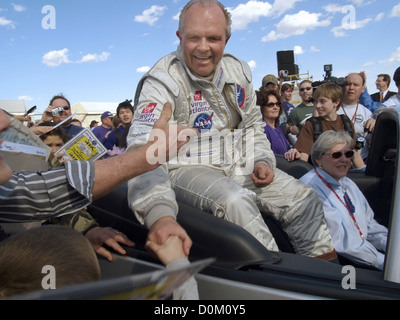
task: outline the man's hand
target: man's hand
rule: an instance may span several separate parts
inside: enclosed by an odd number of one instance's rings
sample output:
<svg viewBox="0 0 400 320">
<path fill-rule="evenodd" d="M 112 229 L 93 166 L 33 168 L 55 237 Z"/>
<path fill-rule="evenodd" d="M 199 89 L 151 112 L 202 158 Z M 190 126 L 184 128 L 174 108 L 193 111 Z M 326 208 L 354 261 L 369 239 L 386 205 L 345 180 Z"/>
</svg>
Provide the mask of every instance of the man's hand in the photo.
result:
<svg viewBox="0 0 400 320">
<path fill-rule="evenodd" d="M 171 217 L 163 217 L 154 223 L 149 232 L 148 239 L 151 242 L 153 242 L 159 245 L 163 245 L 167 241 L 170 236 L 176 236 L 181 239 L 182 243 L 183 250 L 186 256 L 189 256 L 191 245 L 192 247 L 192 241 L 184 229 L 179 225 L 177 221 Z M 152 251 L 152 247 L 150 246 L 145 247 L 153 254 L 157 256 L 157 253 Z"/>
<path fill-rule="evenodd" d="M 177 125 L 168 125 L 172 117 L 172 106 L 170 103 L 166 103 L 158 121 L 156 121 L 150 134 L 149 142 L 147 143 L 148 147 L 147 157 L 149 164 L 155 164 L 157 163 L 162 164 L 176 157 L 177 157 L 179 149 L 188 142 L 192 136 L 196 136 L 198 133 L 195 129 L 188 127 Z"/>
<path fill-rule="evenodd" d="M 372 118 L 369 119 L 364 123 L 364 127 L 366 130 L 367 128 L 369 132 L 373 133 L 375 128 L 376 122 L 376 120 Z"/>
<path fill-rule="evenodd" d="M 257 188 L 261 188 L 265 187 L 269 185 L 274 181 L 275 175 L 271 169 L 266 165 L 266 164 L 262 163 L 257 165 L 252 175 L 251 176 L 251 180 L 252 178 L 254 184 Z"/>
<path fill-rule="evenodd" d="M 42 117 L 41 121 L 44 122 L 48 122 L 53 120 L 52 111 L 54 108 L 52 106 L 48 106 L 45 110 L 42 115 Z"/>
</svg>

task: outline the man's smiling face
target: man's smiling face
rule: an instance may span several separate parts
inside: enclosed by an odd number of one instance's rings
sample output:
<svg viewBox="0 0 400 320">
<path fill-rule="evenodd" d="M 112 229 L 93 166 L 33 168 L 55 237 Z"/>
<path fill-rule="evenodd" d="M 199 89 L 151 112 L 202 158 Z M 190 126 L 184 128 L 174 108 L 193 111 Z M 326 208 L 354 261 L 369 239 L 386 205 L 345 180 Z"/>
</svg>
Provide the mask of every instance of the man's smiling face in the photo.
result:
<svg viewBox="0 0 400 320">
<path fill-rule="evenodd" d="M 202 77 L 208 77 L 213 75 L 217 67 L 223 56 L 226 44 L 228 40 L 226 34 L 226 19 L 223 11 L 217 4 L 210 7 L 205 7 L 194 3 L 189 9 L 186 14 L 183 31 L 177 33 L 180 40 L 185 61 L 191 71 L 195 74 Z"/>
</svg>

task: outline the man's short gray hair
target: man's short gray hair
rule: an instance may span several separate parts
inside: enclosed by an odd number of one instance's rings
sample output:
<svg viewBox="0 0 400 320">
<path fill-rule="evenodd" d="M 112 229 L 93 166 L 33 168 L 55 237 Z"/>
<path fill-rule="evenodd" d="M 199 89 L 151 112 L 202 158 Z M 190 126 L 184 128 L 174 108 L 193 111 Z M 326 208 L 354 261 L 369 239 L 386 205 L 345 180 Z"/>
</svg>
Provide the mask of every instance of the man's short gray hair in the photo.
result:
<svg viewBox="0 0 400 320">
<path fill-rule="evenodd" d="M 185 6 L 182 10 L 180 15 L 179 24 L 179 32 L 182 34 L 184 30 L 185 17 L 188 10 L 191 6 L 195 4 L 199 4 L 205 7 L 209 7 L 216 4 L 222 9 L 225 15 L 226 19 L 226 36 L 228 40 L 231 36 L 232 32 L 232 20 L 230 12 L 228 11 L 222 3 L 216 0 L 190 0 Z"/>
</svg>

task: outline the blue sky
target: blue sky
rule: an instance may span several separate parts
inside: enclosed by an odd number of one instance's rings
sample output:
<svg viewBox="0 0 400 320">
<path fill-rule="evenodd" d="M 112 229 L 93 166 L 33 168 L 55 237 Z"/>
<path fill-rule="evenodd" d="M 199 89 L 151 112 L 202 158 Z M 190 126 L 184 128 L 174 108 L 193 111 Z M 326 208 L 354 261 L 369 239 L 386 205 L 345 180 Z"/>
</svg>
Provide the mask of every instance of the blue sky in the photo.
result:
<svg viewBox="0 0 400 320">
<path fill-rule="evenodd" d="M 44 110 L 53 95 L 63 93 L 73 104 L 84 101 L 97 102 L 118 102 L 134 97 L 136 86 L 144 72 L 163 56 L 175 50 L 178 44 L 175 33 L 178 26 L 177 16 L 187 0 L 147 0 L 141 1 L 111 0 L 18 0 L 12 1 L 0 0 L 0 100 L 25 100 L 29 106 L 37 105 L 40 111 Z M 333 76 L 342 77 L 349 73 L 365 70 L 368 76 L 368 86 L 371 93 L 376 92 L 375 81 L 379 73 L 393 74 L 395 69 L 400 66 L 400 43 L 398 31 L 400 26 L 400 0 L 330 0 L 326 1 L 308 0 L 279 0 L 259 1 L 231 0 L 222 2 L 233 13 L 233 34 L 226 50 L 249 63 L 253 71 L 254 88 L 260 87 L 263 76 L 270 73 L 277 74 L 277 51 L 295 50 L 295 59 L 302 73 L 309 73 L 317 80 L 323 80 L 324 64 L 333 64 Z M 392 83 L 391 90 L 398 91 Z"/>
</svg>

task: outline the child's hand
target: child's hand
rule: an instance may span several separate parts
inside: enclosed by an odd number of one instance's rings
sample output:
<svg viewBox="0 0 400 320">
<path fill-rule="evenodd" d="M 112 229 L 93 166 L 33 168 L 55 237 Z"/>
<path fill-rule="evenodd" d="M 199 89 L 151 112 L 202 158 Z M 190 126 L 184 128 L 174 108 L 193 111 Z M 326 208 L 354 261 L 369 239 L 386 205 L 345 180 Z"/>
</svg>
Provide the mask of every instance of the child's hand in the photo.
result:
<svg viewBox="0 0 400 320">
<path fill-rule="evenodd" d="M 172 261 L 179 258 L 187 258 L 183 250 L 183 245 L 182 241 L 179 237 L 175 236 L 170 236 L 164 244 L 160 245 L 155 243 L 151 241 L 147 241 L 146 246 L 149 250 L 156 254 L 156 255 L 164 265 L 168 265 Z"/>
</svg>

